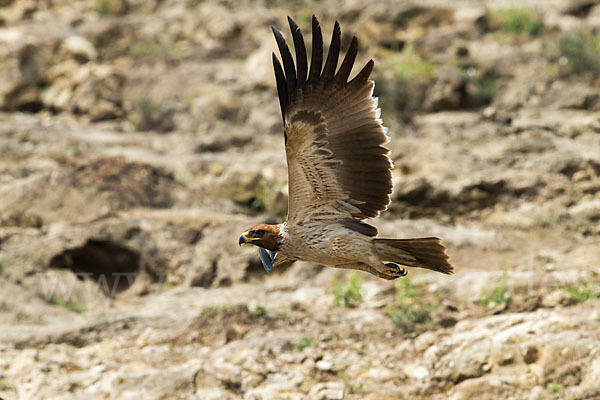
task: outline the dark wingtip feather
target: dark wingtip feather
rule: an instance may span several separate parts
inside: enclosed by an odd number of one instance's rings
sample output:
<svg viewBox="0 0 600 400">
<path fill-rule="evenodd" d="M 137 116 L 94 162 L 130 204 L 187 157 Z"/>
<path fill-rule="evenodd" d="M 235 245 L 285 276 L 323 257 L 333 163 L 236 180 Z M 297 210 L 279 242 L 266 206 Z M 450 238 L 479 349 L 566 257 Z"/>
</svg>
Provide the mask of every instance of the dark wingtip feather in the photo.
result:
<svg viewBox="0 0 600 400">
<path fill-rule="evenodd" d="M 331 43 L 329 49 L 324 69 L 323 68 L 322 78 L 326 80 L 333 78 L 337 65 L 339 56 L 341 41 L 341 29 L 337 20 L 334 25 L 334 29 L 332 35 Z"/>
<path fill-rule="evenodd" d="M 272 30 L 276 40 L 279 49 L 283 64 L 283 68 L 285 73 L 285 78 L 287 85 L 288 93 L 292 93 L 296 88 L 297 84 L 296 79 L 296 74 L 294 62 L 291 53 L 287 44 L 282 34 L 276 29 L 272 26 Z"/>
<path fill-rule="evenodd" d="M 312 17 L 312 49 L 310 69 L 308 80 L 308 82 L 317 82 L 320 78 L 323 60 L 323 41 L 322 32 L 318 20 L 314 14 Z"/>
<path fill-rule="evenodd" d="M 307 77 L 308 64 L 306 50 L 304 41 L 302 33 L 298 26 L 292 18 L 288 16 L 288 21 L 293 38 L 295 51 L 296 55 L 297 75 L 297 87 L 304 87 L 306 83 Z"/>
<path fill-rule="evenodd" d="M 352 39 L 350 46 L 346 54 L 339 70 L 335 78 L 338 83 L 342 84 L 346 83 L 353 67 L 357 55 L 358 45 L 358 40 L 355 35 Z"/>
<path fill-rule="evenodd" d="M 374 68 L 374 62 L 371 58 L 360 72 L 350 81 L 350 84 L 355 83 L 363 83 L 368 80 Z"/>
<path fill-rule="evenodd" d="M 276 81 L 276 85 L 283 119 L 285 124 L 285 115 L 287 106 L 289 99 L 286 81 L 284 73 L 281 65 L 275 53 L 272 53 L 272 57 Z"/>
</svg>

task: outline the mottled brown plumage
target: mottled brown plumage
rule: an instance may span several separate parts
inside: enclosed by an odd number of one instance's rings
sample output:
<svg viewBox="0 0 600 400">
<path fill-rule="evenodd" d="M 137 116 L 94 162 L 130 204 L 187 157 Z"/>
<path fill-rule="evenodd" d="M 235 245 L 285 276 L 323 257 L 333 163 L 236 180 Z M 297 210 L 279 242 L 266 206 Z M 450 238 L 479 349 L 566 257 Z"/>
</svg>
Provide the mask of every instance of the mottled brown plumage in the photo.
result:
<svg viewBox="0 0 600 400">
<path fill-rule="evenodd" d="M 278 254 L 269 254 L 261 250 L 261 258 L 267 270 L 284 262 L 300 259 L 340 268 L 361 269 L 386 279 L 393 279 L 404 275 L 405 271 L 396 264 L 425 268 L 451 274 L 452 268 L 439 238 L 397 239 L 378 239 L 376 228 L 361 220 L 376 216 L 387 208 L 392 190 L 392 164 L 384 144 L 388 141 L 373 94 L 374 83 L 368 79 L 375 63 L 371 59 L 354 78 L 348 81 L 357 54 L 358 42 L 355 36 L 337 72 L 341 40 L 341 29 L 336 21 L 324 67 L 321 27 L 313 15 L 312 24 L 312 54 L 309 68 L 302 33 L 294 21 L 288 18 L 294 44 L 296 59 L 295 63 L 285 40 L 280 32 L 272 28 L 281 56 L 282 64 L 273 53 L 273 63 L 284 128 L 285 146 L 288 166 L 289 194 L 287 221 L 279 225 L 258 225 L 245 232 L 240 239 L 240 244 L 250 243 Z"/>
</svg>

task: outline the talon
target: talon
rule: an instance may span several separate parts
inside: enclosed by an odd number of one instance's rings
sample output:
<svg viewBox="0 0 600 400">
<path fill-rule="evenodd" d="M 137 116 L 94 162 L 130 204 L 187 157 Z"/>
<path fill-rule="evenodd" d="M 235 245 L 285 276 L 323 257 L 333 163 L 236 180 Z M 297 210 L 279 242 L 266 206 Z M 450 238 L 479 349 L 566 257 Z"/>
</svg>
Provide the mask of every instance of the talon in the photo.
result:
<svg viewBox="0 0 600 400">
<path fill-rule="evenodd" d="M 390 275 L 394 276 L 395 278 L 399 277 L 403 277 L 407 275 L 407 273 L 408 273 L 406 269 L 396 264 L 392 263 L 386 263 L 385 265 L 390 271 Z"/>
</svg>

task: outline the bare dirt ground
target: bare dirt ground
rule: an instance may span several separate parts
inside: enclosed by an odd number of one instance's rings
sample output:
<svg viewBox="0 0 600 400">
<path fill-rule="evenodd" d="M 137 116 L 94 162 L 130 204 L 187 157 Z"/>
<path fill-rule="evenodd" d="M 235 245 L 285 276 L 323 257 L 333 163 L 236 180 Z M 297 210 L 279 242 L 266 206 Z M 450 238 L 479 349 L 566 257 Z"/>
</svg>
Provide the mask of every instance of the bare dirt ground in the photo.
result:
<svg viewBox="0 0 600 400">
<path fill-rule="evenodd" d="M 483 1 L 359 2 L 140 0 L 0 0 L 0 398 L 12 399 L 600 399 L 600 2 L 591 0 L 525 2 Z M 395 186 L 391 208 L 374 222 L 383 237 L 440 236 L 447 247 L 456 271 L 452 277 L 413 269 L 407 278 L 394 282 L 305 263 L 268 274 L 263 271 L 256 249 L 237 247 L 238 234 L 256 223 L 284 219 L 287 205 L 286 168 L 280 117 L 269 55 L 275 48 L 270 25 L 287 32 L 286 15 L 294 16 L 308 39 L 311 14 L 318 15 L 327 39 L 336 18 L 342 25 L 344 49 L 356 33 L 360 42 L 358 65 L 374 57 L 376 92 L 391 139 Z"/>
</svg>

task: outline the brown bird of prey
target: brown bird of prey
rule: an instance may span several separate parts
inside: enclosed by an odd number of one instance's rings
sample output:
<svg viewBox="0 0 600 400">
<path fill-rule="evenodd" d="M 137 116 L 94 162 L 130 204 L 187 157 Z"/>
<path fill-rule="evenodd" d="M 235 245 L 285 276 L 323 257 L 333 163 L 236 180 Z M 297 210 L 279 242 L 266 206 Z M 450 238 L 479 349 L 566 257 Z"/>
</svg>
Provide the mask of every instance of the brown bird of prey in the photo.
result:
<svg viewBox="0 0 600 400">
<path fill-rule="evenodd" d="M 272 28 L 282 59 L 283 67 L 273 52 L 273 63 L 279 100 L 283 119 L 284 135 L 288 169 L 289 193 L 287 221 L 276 225 L 262 224 L 252 227 L 240 236 L 239 244 L 252 244 L 259 247 L 261 260 L 266 270 L 291 261 L 304 260 L 338 268 L 363 270 L 384 279 L 393 279 L 406 275 L 406 271 L 402 266 L 419 267 L 450 274 L 453 270 L 440 239 L 433 237 L 402 239 L 375 238 L 378 229 L 362 221 L 387 209 L 392 191 L 392 163 L 388 155 L 389 151 L 384 145 L 388 140 L 373 93 L 374 83 L 369 78 L 375 64 L 371 59 L 353 79 L 348 80 L 357 54 L 358 42 L 354 36 L 340 67 L 336 70 L 340 53 L 341 29 L 336 21 L 326 60 L 323 67 L 323 42 L 321 29 L 318 20 L 312 16 L 312 53 L 310 67 L 302 34 L 296 23 L 288 17 L 295 50 L 295 64 L 285 40 L 280 32 Z"/>
</svg>

